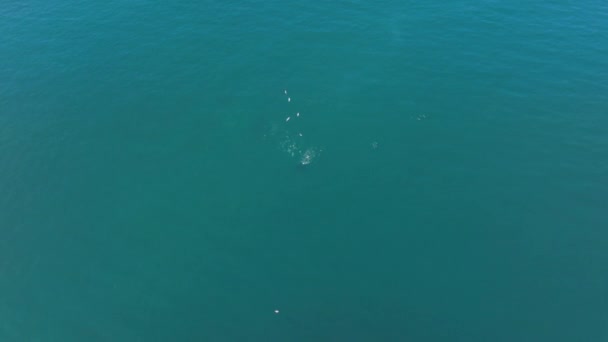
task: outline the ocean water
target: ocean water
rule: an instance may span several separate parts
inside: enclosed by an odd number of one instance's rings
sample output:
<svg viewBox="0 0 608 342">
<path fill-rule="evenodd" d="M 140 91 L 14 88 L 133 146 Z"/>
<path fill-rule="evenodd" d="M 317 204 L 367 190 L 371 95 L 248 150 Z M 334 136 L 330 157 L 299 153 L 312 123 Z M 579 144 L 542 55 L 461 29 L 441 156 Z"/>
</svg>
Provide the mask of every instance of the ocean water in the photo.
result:
<svg viewBox="0 0 608 342">
<path fill-rule="evenodd" d="M 462 2 L 428 1 L 190 1 L 164 2 L 134 0 L 91 3 L 71 1 L 7 0 L 0 5 L 0 341 L 608 341 L 608 7 L 606 1 L 466 1 Z"/>
</svg>

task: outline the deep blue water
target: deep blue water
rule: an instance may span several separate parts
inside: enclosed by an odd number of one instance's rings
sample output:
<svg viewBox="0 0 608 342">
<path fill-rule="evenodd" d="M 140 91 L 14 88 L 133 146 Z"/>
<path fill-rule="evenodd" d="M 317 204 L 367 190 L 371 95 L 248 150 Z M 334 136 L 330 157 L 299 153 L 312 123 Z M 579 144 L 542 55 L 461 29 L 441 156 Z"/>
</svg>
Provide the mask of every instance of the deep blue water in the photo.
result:
<svg viewBox="0 0 608 342">
<path fill-rule="evenodd" d="M 71 1 L 5 1 L 0 6 L 0 341 L 603 341 L 608 339 L 608 6 L 605 1 L 511 2 L 297 1 L 111 1 L 95 4 Z"/>
</svg>

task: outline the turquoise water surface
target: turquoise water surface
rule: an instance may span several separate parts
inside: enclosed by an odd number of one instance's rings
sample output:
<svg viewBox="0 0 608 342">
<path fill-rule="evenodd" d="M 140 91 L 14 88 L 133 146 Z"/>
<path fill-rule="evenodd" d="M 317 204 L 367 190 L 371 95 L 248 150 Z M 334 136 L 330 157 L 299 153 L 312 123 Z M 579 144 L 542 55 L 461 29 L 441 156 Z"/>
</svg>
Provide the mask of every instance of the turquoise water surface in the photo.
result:
<svg viewBox="0 0 608 342">
<path fill-rule="evenodd" d="M 132 0 L 98 2 L 7 0 L 0 8 L 0 341 L 608 341 L 608 4 L 604 1 L 472 1 L 456 2 L 434 1 L 185 1 L 167 2 Z"/>
</svg>

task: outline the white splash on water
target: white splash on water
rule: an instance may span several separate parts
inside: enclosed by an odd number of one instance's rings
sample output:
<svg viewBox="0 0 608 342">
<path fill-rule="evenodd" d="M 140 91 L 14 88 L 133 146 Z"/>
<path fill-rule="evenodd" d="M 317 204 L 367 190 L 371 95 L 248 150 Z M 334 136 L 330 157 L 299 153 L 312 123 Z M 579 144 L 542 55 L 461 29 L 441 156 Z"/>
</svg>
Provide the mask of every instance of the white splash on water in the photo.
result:
<svg viewBox="0 0 608 342">
<path fill-rule="evenodd" d="M 311 163 L 316 157 L 318 154 L 318 153 L 315 149 L 309 148 L 301 155 L 300 162 L 303 165 L 307 165 Z"/>
<path fill-rule="evenodd" d="M 284 152 L 289 156 L 296 159 L 299 165 L 309 165 L 320 155 L 321 149 L 310 144 L 309 137 L 307 134 L 305 139 L 303 132 L 300 119 L 300 112 L 296 111 L 295 113 L 285 118 L 283 123 L 277 122 L 272 123 L 270 132 L 267 132 L 264 136 L 276 141 L 279 145 L 279 149 Z M 288 102 L 291 102 L 291 97 L 287 96 L 287 89 L 283 91 Z"/>
</svg>

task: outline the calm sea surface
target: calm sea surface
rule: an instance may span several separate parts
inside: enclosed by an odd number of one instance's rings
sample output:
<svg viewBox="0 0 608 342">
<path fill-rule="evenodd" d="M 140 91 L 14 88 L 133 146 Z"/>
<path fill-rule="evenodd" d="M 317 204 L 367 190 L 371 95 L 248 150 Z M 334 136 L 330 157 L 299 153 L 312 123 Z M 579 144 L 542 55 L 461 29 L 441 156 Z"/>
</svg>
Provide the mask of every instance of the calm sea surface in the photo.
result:
<svg viewBox="0 0 608 342">
<path fill-rule="evenodd" d="M 0 341 L 94 341 L 495 341 L 608 341 L 608 3 L 604 1 L 364 1 L 155 1 L 131 0 L 98 2 L 5 0 L 0 6 Z"/>
</svg>

